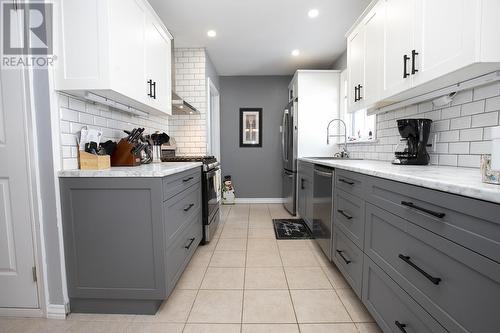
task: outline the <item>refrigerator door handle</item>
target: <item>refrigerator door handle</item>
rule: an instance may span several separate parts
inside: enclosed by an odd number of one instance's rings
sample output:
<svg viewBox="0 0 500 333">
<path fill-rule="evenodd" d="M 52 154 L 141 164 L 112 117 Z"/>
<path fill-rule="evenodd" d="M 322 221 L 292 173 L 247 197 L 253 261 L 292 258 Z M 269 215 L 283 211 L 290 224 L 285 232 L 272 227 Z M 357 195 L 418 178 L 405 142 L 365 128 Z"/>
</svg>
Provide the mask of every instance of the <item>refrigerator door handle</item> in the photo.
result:
<svg viewBox="0 0 500 333">
<path fill-rule="evenodd" d="M 286 119 L 288 116 L 289 112 L 288 110 L 284 110 L 282 122 L 282 156 L 284 161 L 288 161 L 287 150 L 286 144 L 288 144 L 287 140 L 285 140 L 285 135 L 287 134 L 288 130 L 288 129 L 286 125 Z"/>
</svg>

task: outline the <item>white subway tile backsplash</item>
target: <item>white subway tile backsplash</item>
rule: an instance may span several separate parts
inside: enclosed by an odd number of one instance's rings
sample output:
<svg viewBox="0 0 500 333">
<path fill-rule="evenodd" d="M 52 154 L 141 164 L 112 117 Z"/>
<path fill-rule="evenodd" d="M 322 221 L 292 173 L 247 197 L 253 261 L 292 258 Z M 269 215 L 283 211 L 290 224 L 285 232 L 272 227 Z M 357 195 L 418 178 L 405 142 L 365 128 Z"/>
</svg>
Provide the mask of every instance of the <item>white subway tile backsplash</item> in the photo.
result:
<svg viewBox="0 0 500 333">
<path fill-rule="evenodd" d="M 479 114 L 472 117 L 472 127 L 483 127 L 494 126 L 498 124 L 498 112 L 488 112 L 490 113 Z"/>
<path fill-rule="evenodd" d="M 484 112 L 485 108 L 485 101 L 483 100 L 465 104 L 462 105 L 461 114 L 463 116 L 476 114 Z"/>
<path fill-rule="evenodd" d="M 450 129 L 452 130 L 457 129 L 461 129 L 470 128 L 471 126 L 471 118 L 470 116 L 466 116 L 466 117 L 455 118 L 450 120 Z"/>
<path fill-rule="evenodd" d="M 499 83 L 490 85 L 457 93 L 450 106 L 446 106 L 439 110 L 433 110 L 431 103 L 427 102 L 386 113 L 377 115 L 377 133 L 378 143 L 351 145 L 350 149 L 356 157 L 389 161 L 393 159 L 394 146 L 400 139 L 397 129 L 395 119 L 404 118 L 430 118 L 434 120 L 431 129 L 430 144 L 435 144 L 435 148 L 428 148 L 431 157 L 430 164 L 447 165 L 479 168 L 479 154 L 488 153 L 490 149 L 491 127 L 499 125 L 500 111 Z M 437 143 L 433 142 L 433 135 L 437 135 Z"/>
<path fill-rule="evenodd" d="M 60 108 L 60 116 L 61 120 L 72 121 L 78 121 L 78 112 L 76 111 L 65 108 Z"/>
<path fill-rule="evenodd" d="M 77 111 L 80 111 L 85 112 L 86 110 L 86 104 L 85 102 L 75 98 L 70 98 L 69 101 L 69 109 Z"/>
<path fill-rule="evenodd" d="M 478 128 L 474 129 L 468 129 L 460 130 L 460 141 L 479 141 L 483 139 L 483 129 L 481 128 Z"/>
<path fill-rule="evenodd" d="M 454 143 L 449 143 L 449 153 L 452 154 L 469 154 L 469 142 L 452 142 Z"/>
</svg>

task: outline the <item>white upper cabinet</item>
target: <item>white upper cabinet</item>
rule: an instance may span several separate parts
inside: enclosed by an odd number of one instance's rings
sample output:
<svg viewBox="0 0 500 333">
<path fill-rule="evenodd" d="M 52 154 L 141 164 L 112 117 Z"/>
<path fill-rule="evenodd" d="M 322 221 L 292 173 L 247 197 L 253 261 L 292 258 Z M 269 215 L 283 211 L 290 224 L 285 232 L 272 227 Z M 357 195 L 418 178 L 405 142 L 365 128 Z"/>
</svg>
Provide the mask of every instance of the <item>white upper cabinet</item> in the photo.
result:
<svg viewBox="0 0 500 333">
<path fill-rule="evenodd" d="M 56 21 L 57 27 L 55 38 L 57 60 L 54 67 L 56 90 L 84 96 L 87 91 L 140 110 L 155 114 L 171 114 L 171 36 L 146 0 L 65 0 L 60 2 Z"/>
<path fill-rule="evenodd" d="M 413 48 L 410 55 L 414 85 L 424 83 L 468 65 L 474 61 L 475 53 L 475 38 L 479 9 L 479 0 L 415 0 L 415 23 Z"/>
<path fill-rule="evenodd" d="M 348 61 L 349 65 L 348 70 L 349 76 L 348 99 L 348 103 L 349 109 L 356 108 L 361 108 L 364 101 L 362 95 L 364 91 L 364 63 L 365 59 L 364 46 L 365 39 L 364 38 L 364 26 L 360 25 L 358 29 L 353 32 L 349 38 L 348 47 Z"/>
<path fill-rule="evenodd" d="M 411 64 L 412 35 L 414 23 L 414 15 L 413 0 L 386 0 L 385 17 L 385 28 L 384 37 L 377 42 L 384 46 L 384 62 L 383 85 L 382 96 L 391 96 L 400 91 L 407 89 L 411 86 L 410 70 Z"/>
<path fill-rule="evenodd" d="M 385 4 L 384 2 L 379 2 L 370 12 L 367 16 L 364 22 L 364 38 L 365 42 L 364 51 L 364 85 L 361 91 L 361 96 L 364 101 L 365 105 L 369 105 L 377 101 L 380 97 L 383 81 L 382 81 L 384 65 L 384 44 L 379 42 L 384 38 Z"/>
<path fill-rule="evenodd" d="M 361 82 L 364 82 L 361 94 L 362 103 L 355 103 L 352 96 L 354 92 L 350 92 L 349 109 L 352 112 L 365 107 L 372 110 L 493 72 L 500 69 L 500 41 L 498 37 L 500 22 L 497 15 L 500 10 L 500 0 L 374 0 L 347 35 L 349 86 L 350 91 Z M 359 74 L 360 60 L 364 65 L 364 72 Z"/>
</svg>

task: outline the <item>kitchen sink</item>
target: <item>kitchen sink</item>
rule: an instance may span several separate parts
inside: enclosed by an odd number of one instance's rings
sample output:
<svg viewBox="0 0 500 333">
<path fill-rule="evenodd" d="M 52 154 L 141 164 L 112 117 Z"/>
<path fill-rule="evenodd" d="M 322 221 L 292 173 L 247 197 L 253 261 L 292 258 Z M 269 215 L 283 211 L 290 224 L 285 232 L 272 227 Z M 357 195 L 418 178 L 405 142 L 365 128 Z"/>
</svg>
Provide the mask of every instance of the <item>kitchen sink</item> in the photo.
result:
<svg viewBox="0 0 500 333">
<path fill-rule="evenodd" d="M 305 157 L 305 158 L 321 160 L 364 160 L 360 158 L 353 158 L 335 157 Z"/>
</svg>

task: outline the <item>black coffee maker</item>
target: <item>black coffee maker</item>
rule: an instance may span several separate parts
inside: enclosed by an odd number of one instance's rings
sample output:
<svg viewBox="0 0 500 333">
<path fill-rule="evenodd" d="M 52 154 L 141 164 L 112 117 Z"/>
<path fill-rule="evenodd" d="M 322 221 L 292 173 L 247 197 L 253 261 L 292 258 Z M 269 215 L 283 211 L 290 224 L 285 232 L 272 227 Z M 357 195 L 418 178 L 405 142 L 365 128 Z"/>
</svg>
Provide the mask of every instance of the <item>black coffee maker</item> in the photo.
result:
<svg viewBox="0 0 500 333">
<path fill-rule="evenodd" d="M 393 164 L 406 165 L 426 165 L 429 163 L 430 157 L 427 151 L 427 143 L 429 138 L 432 121 L 431 119 L 402 119 L 397 121 L 398 129 L 402 138 L 395 151 L 395 158 L 392 162 Z"/>
</svg>

